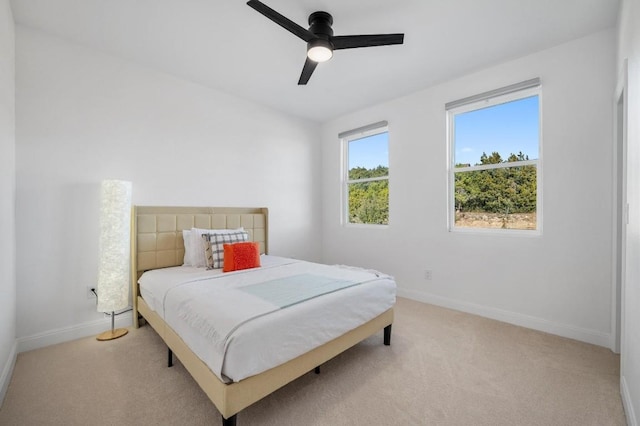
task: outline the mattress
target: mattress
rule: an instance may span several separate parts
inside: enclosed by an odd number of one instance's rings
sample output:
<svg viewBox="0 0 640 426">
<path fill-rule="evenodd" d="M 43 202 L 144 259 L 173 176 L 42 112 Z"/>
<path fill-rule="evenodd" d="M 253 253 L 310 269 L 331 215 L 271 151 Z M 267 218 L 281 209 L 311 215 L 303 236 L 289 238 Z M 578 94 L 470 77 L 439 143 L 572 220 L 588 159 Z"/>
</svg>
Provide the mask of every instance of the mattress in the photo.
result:
<svg viewBox="0 0 640 426">
<path fill-rule="evenodd" d="M 274 256 L 262 255 L 260 268 L 224 273 L 217 270 L 180 266 L 144 272 L 139 281 L 141 294 L 148 306 L 158 314 L 182 339 L 189 348 L 224 382 L 236 382 L 275 367 L 330 341 L 374 318 L 395 305 L 396 287 L 393 277 L 374 271 L 337 265 L 332 266 Z M 272 309 L 262 309 L 273 302 L 264 303 L 250 294 L 244 298 L 249 288 L 286 283 L 294 277 L 328 277 L 335 282 L 348 282 L 346 286 L 333 289 L 326 293 L 305 295 L 299 303 L 285 303 Z M 237 313 L 245 309 L 253 314 L 230 322 Z"/>
</svg>

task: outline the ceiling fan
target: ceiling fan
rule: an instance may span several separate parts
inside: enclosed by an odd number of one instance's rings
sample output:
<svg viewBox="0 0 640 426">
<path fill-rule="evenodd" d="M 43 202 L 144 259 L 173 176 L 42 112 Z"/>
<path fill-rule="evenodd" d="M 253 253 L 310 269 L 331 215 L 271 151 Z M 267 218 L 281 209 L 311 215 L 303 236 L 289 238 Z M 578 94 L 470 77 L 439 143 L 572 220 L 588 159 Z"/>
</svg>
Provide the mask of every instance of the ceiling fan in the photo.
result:
<svg viewBox="0 0 640 426">
<path fill-rule="evenodd" d="M 257 0 L 249 0 L 246 4 L 303 40 L 307 43 L 307 57 L 299 80 L 297 85 L 306 85 L 319 62 L 324 62 L 332 58 L 334 50 L 388 45 L 403 44 L 404 33 L 390 34 L 334 36 L 332 28 L 333 18 L 329 13 L 321 11 L 314 12 L 309 17 L 308 22 L 310 26 L 308 30 L 299 25 Z"/>
</svg>

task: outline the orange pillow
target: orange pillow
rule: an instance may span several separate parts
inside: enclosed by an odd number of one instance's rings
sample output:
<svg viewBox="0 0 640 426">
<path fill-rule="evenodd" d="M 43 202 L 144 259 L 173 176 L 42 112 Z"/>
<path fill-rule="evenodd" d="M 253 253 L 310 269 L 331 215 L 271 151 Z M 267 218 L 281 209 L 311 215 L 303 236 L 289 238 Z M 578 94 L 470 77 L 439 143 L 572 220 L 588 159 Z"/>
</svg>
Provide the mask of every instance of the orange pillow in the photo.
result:
<svg viewBox="0 0 640 426">
<path fill-rule="evenodd" d="M 236 243 L 223 245 L 224 255 L 223 272 L 228 272 L 238 270 L 253 268 L 261 266 L 260 261 L 259 243 L 255 242 L 240 242 Z"/>
</svg>

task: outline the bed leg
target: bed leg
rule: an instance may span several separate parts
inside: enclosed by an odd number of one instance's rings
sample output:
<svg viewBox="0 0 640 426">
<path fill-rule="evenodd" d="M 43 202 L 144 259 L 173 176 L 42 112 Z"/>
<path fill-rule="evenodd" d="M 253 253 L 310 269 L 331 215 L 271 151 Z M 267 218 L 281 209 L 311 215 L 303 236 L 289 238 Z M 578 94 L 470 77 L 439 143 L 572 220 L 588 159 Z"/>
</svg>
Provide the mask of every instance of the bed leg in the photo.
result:
<svg viewBox="0 0 640 426">
<path fill-rule="evenodd" d="M 391 331 L 392 325 L 390 324 L 384 328 L 384 345 L 385 345 L 389 346 L 391 342 Z"/>
<path fill-rule="evenodd" d="M 168 350 L 168 367 L 172 367 L 173 365 L 173 353 L 171 349 L 169 347 Z"/>
<path fill-rule="evenodd" d="M 236 422 L 237 414 L 227 418 L 222 417 L 223 425 L 224 426 L 236 426 Z"/>
<path fill-rule="evenodd" d="M 314 369 L 315 374 L 320 374 L 320 366 L 315 367 L 315 371 Z"/>
</svg>

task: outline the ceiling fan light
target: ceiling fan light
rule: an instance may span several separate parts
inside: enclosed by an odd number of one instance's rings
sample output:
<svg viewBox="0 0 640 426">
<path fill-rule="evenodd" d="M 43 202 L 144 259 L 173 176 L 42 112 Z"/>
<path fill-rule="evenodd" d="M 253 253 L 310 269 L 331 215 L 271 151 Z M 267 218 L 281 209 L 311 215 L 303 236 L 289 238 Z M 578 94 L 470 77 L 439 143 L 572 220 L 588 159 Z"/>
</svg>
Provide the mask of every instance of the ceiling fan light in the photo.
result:
<svg viewBox="0 0 640 426">
<path fill-rule="evenodd" d="M 327 61 L 333 57 L 333 51 L 328 41 L 323 40 L 317 40 L 309 44 L 307 54 L 308 58 L 313 61 L 318 63 Z"/>
</svg>

